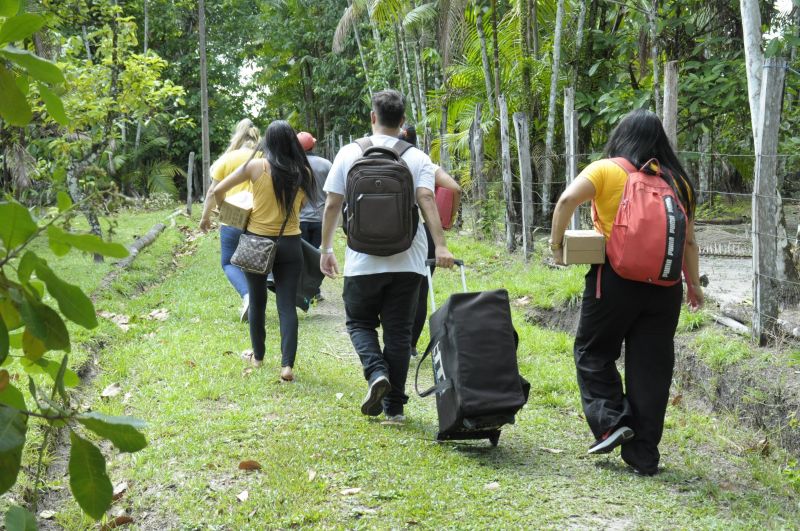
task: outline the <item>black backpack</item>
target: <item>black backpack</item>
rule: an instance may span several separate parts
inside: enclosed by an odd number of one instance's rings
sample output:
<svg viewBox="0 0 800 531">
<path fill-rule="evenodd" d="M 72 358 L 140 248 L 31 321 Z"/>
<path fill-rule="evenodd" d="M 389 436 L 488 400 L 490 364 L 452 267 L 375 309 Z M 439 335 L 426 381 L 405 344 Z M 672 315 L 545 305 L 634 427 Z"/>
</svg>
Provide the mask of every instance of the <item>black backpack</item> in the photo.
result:
<svg viewBox="0 0 800 531">
<path fill-rule="evenodd" d="M 399 139 L 393 147 L 374 146 L 368 137 L 355 140 L 362 151 L 362 156 L 354 162 L 347 174 L 343 209 L 344 227 L 347 237 L 347 245 L 354 251 L 376 256 L 388 256 L 400 253 L 410 248 L 414 239 L 419 221 L 419 215 L 415 197 L 415 187 L 413 177 L 402 156 L 412 145 Z"/>
</svg>

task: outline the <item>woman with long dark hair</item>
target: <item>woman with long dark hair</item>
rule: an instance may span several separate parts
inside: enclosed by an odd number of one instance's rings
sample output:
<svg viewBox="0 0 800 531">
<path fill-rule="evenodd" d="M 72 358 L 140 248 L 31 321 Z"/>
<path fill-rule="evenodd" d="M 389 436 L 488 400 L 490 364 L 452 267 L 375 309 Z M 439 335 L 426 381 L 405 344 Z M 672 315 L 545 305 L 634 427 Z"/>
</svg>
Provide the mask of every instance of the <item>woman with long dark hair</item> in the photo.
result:
<svg viewBox="0 0 800 531">
<path fill-rule="evenodd" d="M 247 233 L 278 240 L 276 257 L 272 271 L 275 281 L 276 297 L 280 328 L 282 358 L 280 376 L 283 381 L 292 381 L 297 346 L 298 322 L 295 304 L 295 297 L 301 273 L 302 263 L 299 217 L 299 211 L 306 197 L 314 197 L 316 186 L 309 163 L 293 129 L 286 121 L 274 121 L 266 130 L 260 150 L 267 158 L 252 158 L 221 182 L 216 188 L 217 202 L 223 199 L 228 189 L 248 180 L 252 182 L 253 192 L 253 208 L 248 222 Z M 252 364 L 257 367 L 262 366 L 265 353 L 265 312 L 267 297 L 267 276 L 245 272 L 250 295 L 249 324 L 252 349 Z M 280 228 L 286 223 L 282 235 Z"/>
<path fill-rule="evenodd" d="M 596 440 L 589 448 L 589 454 L 608 453 L 621 444 L 621 457 L 639 475 L 657 474 L 660 455 L 658 447 L 662 435 L 674 364 L 674 336 L 680 313 L 683 288 L 681 283 L 665 286 L 622 278 L 606 259 L 606 264 L 593 265 L 586 276 L 579 324 L 574 347 L 574 355 L 584 414 Z M 669 183 L 685 214 L 686 228 L 683 258 L 692 309 L 703 304 L 703 296 L 699 278 L 699 254 L 693 226 L 695 204 L 694 189 L 671 146 L 658 117 L 648 110 L 637 110 L 628 114 L 612 132 L 605 149 L 605 158 L 588 165 L 562 194 L 554 211 L 550 244 L 556 263 L 562 263 L 562 244 L 564 232 L 575 209 L 584 202 L 592 200 L 595 226 L 609 240 L 628 176 L 623 159 L 637 169 Z M 615 366 L 625 342 L 625 387 Z"/>
</svg>

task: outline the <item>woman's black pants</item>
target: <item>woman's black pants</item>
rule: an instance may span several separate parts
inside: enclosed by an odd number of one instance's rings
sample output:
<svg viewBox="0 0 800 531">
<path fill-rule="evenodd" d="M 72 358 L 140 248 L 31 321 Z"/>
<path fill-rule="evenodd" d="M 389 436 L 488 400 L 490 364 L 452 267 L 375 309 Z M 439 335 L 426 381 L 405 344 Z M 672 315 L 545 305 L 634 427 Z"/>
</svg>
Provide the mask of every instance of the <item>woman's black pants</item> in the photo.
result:
<svg viewBox="0 0 800 531">
<path fill-rule="evenodd" d="M 645 473 L 655 472 L 660 458 L 658 447 L 662 434 L 674 363 L 674 336 L 679 317 L 682 298 L 682 284 L 666 287 L 623 279 L 607 263 L 602 266 L 594 265 L 586 275 L 579 325 L 574 346 L 574 355 L 584 414 L 595 437 L 599 439 L 608 431 L 624 425 L 634 429 L 635 437 L 622 446 L 621 455 L 626 463 Z M 625 345 L 625 383 L 624 387 L 615 363 L 620 356 L 623 341 Z M 600 293 L 598 297 L 598 273 Z"/>
<path fill-rule="evenodd" d="M 276 301 L 280 327 L 282 366 L 294 366 L 298 340 L 298 322 L 295 298 L 303 264 L 300 235 L 294 236 L 282 236 L 278 243 L 274 265 L 272 271 L 275 283 Z M 264 359 L 266 334 L 265 327 L 265 314 L 267 299 L 267 276 L 245 272 L 250 299 L 248 317 L 251 343 L 255 358 L 259 360 Z"/>
</svg>

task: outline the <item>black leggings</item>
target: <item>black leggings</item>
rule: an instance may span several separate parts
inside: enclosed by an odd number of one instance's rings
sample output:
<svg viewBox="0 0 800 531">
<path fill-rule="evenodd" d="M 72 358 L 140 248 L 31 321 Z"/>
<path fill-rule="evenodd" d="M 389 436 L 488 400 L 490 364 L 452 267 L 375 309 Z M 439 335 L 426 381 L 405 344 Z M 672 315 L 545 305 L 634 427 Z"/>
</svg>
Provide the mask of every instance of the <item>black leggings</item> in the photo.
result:
<svg viewBox="0 0 800 531">
<path fill-rule="evenodd" d="M 274 276 L 277 306 L 280 327 L 282 366 L 294 366 L 298 340 L 298 321 L 295 303 L 295 298 L 303 264 L 300 235 L 280 237 L 275 260 L 272 272 Z M 248 315 L 251 343 L 255 359 L 262 360 L 265 354 L 265 314 L 267 299 L 267 276 L 245 272 L 250 298 Z"/>
</svg>

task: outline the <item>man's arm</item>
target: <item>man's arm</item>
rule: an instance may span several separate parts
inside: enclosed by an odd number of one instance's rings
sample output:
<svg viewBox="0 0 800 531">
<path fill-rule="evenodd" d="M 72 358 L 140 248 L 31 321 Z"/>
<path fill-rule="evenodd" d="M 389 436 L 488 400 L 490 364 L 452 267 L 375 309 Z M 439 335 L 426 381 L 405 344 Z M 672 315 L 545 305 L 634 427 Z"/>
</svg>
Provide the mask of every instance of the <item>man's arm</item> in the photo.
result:
<svg viewBox="0 0 800 531">
<path fill-rule="evenodd" d="M 416 198 L 424 219 L 433 239 L 435 246 L 436 265 L 439 267 L 444 267 L 448 268 L 452 267 L 454 258 L 447 246 L 438 211 L 435 201 L 434 193 L 430 189 L 423 187 L 416 188 Z"/>
<path fill-rule="evenodd" d="M 333 249 L 333 240 L 343 202 L 344 195 L 332 192 L 328 192 L 325 205 L 323 212 L 322 227 L 322 240 L 320 252 L 320 269 L 322 273 L 331 278 L 335 278 L 339 273 L 338 264 Z"/>
</svg>

